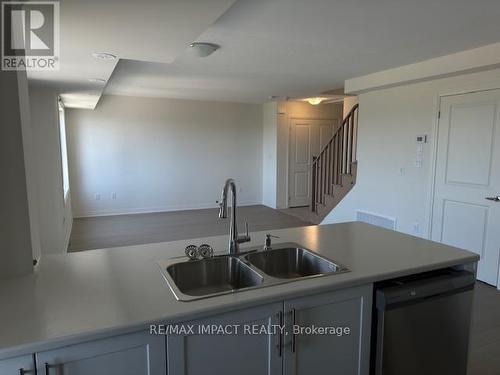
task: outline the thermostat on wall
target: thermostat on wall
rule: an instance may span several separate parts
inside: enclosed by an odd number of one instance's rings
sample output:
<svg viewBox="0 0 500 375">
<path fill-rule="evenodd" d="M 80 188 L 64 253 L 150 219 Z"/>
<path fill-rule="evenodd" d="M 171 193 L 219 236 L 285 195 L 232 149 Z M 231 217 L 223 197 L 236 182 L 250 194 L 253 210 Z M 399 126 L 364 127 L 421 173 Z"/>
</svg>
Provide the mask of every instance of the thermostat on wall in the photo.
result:
<svg viewBox="0 0 500 375">
<path fill-rule="evenodd" d="M 423 144 L 423 143 L 427 143 L 427 135 L 417 135 L 416 139 L 416 143 Z"/>
</svg>

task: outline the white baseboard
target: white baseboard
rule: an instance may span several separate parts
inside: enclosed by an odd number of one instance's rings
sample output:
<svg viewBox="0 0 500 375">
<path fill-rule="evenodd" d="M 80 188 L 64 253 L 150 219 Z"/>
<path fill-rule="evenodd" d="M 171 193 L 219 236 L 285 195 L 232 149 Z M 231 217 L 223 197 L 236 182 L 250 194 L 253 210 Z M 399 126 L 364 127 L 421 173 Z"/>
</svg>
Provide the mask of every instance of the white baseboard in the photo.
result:
<svg viewBox="0 0 500 375">
<path fill-rule="evenodd" d="M 104 216 L 113 216 L 150 213 L 169 212 L 191 210 L 214 208 L 219 207 L 214 203 L 203 204 L 190 206 L 168 206 L 152 207 L 142 208 L 120 209 L 111 209 L 95 211 L 90 210 L 88 211 L 78 211 L 73 213 L 73 218 L 99 217 Z M 262 205 L 262 201 L 249 201 L 247 202 L 242 202 L 238 203 L 239 208 L 241 206 Z"/>
</svg>

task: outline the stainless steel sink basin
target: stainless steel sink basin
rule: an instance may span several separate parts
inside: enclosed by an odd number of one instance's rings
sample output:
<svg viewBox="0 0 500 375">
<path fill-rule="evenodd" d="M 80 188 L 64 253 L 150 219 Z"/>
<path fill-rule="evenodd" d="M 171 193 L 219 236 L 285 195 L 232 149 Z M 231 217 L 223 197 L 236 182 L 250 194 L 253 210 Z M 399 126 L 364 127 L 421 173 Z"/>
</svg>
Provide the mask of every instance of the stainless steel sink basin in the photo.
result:
<svg viewBox="0 0 500 375">
<path fill-rule="evenodd" d="M 212 258 L 194 261 L 184 261 L 170 265 L 166 269 L 165 275 L 172 290 L 178 299 L 193 299 L 197 297 L 204 297 L 228 293 L 238 290 L 260 285 L 263 281 L 263 277 L 237 257 L 225 256 L 220 256 Z"/>
<path fill-rule="evenodd" d="M 271 250 L 255 249 L 243 250 L 239 255 L 218 255 L 212 258 L 200 260 L 189 260 L 184 257 L 163 260 L 158 262 L 163 275 L 174 295 L 178 300 L 189 301 L 237 292 L 282 284 L 299 280 L 348 272 L 347 268 L 317 254 L 294 243 L 275 244 Z"/>
<path fill-rule="evenodd" d="M 296 247 L 291 247 L 287 248 L 280 248 L 246 255 L 245 258 L 254 266 L 270 276 L 282 279 L 292 279 L 339 272 L 346 271 L 345 267 L 340 266 L 333 262 L 317 255 L 305 249 Z"/>
</svg>

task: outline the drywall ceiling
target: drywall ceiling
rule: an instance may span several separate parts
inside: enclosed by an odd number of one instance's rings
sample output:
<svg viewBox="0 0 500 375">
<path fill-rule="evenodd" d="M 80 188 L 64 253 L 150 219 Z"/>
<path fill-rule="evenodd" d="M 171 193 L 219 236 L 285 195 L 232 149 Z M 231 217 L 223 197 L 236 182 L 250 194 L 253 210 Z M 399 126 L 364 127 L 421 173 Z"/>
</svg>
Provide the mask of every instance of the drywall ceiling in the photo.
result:
<svg viewBox="0 0 500 375">
<path fill-rule="evenodd" d="M 220 43 L 221 49 L 205 59 L 194 58 L 187 50 L 170 63 L 137 61 L 138 57 L 120 60 L 105 90 L 106 94 L 256 102 L 266 102 L 270 95 L 298 97 L 316 95 L 324 91 L 343 86 L 346 79 L 500 41 L 500 1 L 495 0 L 289 0 L 239 0 L 196 40 Z"/>
<path fill-rule="evenodd" d="M 93 78 L 108 80 L 118 60 L 110 61 L 96 60 L 91 54 L 95 52 L 107 52 L 115 55 L 119 58 L 166 63 L 170 63 L 195 39 L 215 21 L 233 4 L 235 0 L 84 0 L 60 0 L 60 71 L 28 71 L 30 84 L 56 86 L 60 92 L 67 107 L 94 108 L 104 88 L 106 83 L 88 82 Z"/>
</svg>

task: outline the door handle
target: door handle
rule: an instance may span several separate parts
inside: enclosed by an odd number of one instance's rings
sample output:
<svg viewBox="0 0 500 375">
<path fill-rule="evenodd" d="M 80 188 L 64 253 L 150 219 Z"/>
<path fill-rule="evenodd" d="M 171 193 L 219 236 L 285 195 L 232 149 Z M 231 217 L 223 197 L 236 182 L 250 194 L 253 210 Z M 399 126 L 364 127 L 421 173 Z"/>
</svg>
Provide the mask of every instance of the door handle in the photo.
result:
<svg viewBox="0 0 500 375">
<path fill-rule="evenodd" d="M 500 196 L 495 196 L 491 197 L 486 197 L 485 199 L 497 202 L 500 202 Z"/>
</svg>

